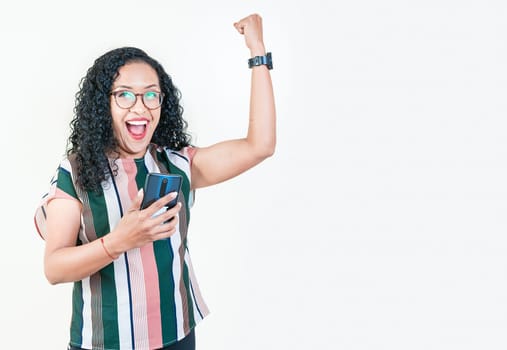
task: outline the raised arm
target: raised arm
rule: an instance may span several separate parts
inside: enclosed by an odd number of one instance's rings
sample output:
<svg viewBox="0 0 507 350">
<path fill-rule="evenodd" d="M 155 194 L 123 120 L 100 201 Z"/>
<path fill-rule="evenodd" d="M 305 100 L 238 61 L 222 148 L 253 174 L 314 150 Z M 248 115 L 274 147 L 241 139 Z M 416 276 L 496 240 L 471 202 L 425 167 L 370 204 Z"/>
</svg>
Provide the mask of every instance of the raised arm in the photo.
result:
<svg viewBox="0 0 507 350">
<path fill-rule="evenodd" d="M 252 67 L 249 119 L 248 131 L 245 138 L 224 141 L 208 147 L 198 148 L 193 158 L 192 167 L 192 185 L 193 189 L 212 185 L 224 181 L 240 174 L 254 166 L 274 153 L 276 141 L 276 116 L 273 89 L 269 69 L 264 65 Z M 250 51 L 251 57 L 265 55 L 262 27 L 262 20 L 259 15 L 253 14 L 235 23 L 234 26 L 238 32 L 244 36 L 246 44 Z"/>
</svg>

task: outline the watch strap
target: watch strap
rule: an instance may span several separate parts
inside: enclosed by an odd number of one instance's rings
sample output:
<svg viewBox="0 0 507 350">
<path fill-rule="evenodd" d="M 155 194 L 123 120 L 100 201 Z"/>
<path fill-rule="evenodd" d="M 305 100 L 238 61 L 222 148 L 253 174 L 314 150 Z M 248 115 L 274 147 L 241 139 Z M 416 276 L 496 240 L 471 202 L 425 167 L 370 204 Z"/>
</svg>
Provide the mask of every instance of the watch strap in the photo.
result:
<svg viewBox="0 0 507 350">
<path fill-rule="evenodd" d="M 272 60 L 272 56 L 271 52 L 269 52 L 265 54 L 267 55 L 261 56 L 256 56 L 249 59 L 248 60 L 248 67 L 251 68 L 256 67 L 254 66 L 266 65 L 269 70 L 273 69 Z"/>
</svg>

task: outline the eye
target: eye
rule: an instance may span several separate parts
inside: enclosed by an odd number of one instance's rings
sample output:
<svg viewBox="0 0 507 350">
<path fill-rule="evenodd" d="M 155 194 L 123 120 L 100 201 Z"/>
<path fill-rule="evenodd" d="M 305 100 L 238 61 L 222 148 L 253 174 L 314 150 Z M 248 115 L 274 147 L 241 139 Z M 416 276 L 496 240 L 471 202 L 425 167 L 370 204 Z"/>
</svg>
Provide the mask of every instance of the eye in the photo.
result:
<svg viewBox="0 0 507 350">
<path fill-rule="evenodd" d="M 129 91 L 120 91 L 116 93 L 116 97 L 122 99 L 126 100 L 133 101 L 136 99 L 135 94 Z"/>
<path fill-rule="evenodd" d="M 159 98 L 159 93 L 155 91 L 149 91 L 144 94 L 144 98 L 147 100 L 158 100 Z"/>
</svg>

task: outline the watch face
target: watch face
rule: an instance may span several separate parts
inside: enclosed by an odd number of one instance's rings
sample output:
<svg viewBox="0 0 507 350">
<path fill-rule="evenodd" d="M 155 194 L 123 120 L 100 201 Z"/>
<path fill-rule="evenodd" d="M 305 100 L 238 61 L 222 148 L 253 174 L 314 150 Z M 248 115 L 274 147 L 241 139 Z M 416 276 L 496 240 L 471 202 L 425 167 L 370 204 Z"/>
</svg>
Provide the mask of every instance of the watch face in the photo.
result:
<svg viewBox="0 0 507 350">
<path fill-rule="evenodd" d="M 267 62 L 267 66 L 269 70 L 270 68 L 270 71 L 273 67 L 272 62 L 272 57 L 271 52 L 269 52 L 266 54 Z"/>
</svg>

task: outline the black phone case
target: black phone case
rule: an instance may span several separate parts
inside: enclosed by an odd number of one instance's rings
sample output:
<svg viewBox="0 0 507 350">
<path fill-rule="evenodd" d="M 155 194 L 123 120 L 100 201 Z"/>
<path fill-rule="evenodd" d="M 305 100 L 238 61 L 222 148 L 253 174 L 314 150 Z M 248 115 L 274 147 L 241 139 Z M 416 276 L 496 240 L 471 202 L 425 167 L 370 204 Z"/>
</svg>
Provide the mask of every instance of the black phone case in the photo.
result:
<svg viewBox="0 0 507 350">
<path fill-rule="evenodd" d="M 181 187 L 182 177 L 179 175 L 171 174 L 149 173 L 148 174 L 145 181 L 144 190 L 144 195 L 143 200 L 141 205 L 141 209 L 145 209 L 158 199 L 171 192 L 177 192 L 179 196 L 179 194 Z M 176 205 L 178 200 L 178 196 L 177 196 L 167 204 L 168 210 Z"/>
</svg>

